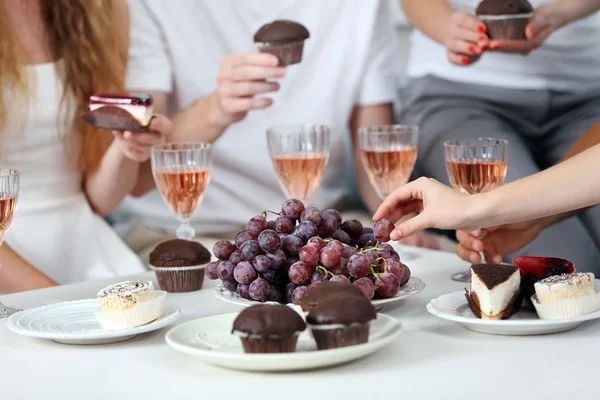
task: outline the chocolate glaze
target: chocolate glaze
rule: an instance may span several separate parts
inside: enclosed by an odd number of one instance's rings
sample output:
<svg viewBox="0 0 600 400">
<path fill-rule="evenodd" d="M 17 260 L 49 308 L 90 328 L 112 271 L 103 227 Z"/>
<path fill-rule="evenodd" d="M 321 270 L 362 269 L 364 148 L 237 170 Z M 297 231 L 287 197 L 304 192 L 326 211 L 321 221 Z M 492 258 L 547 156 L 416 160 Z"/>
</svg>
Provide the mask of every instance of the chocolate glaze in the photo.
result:
<svg viewBox="0 0 600 400">
<path fill-rule="evenodd" d="M 116 106 L 105 106 L 92 111 L 87 111 L 82 115 L 82 119 L 88 123 L 98 128 L 113 130 L 137 132 L 148 132 L 148 126 L 142 126 L 128 111 Z"/>
<path fill-rule="evenodd" d="M 477 15 L 502 15 L 521 14 L 525 14 L 533 12 L 533 6 L 526 0 L 483 0 L 478 6 L 476 12 Z"/>
<path fill-rule="evenodd" d="M 258 42 L 276 44 L 282 44 L 302 41 L 308 39 L 310 35 L 308 30 L 301 24 L 287 20 L 277 20 L 263 26 L 254 34 L 254 42 Z"/>
<path fill-rule="evenodd" d="M 308 290 L 302 298 L 300 304 L 304 311 L 310 311 L 310 309 L 319 303 L 339 294 L 355 295 L 364 298 L 364 296 L 358 287 L 350 283 L 336 282 L 324 282 Z"/>
<path fill-rule="evenodd" d="M 234 322 L 232 332 L 235 331 L 262 336 L 276 336 L 281 339 L 290 338 L 296 333 L 303 331 L 306 328 L 306 324 L 300 315 L 289 307 L 282 305 L 272 305 L 263 304 L 251 306 L 245 309 L 238 315 Z"/>
<path fill-rule="evenodd" d="M 177 239 L 167 241 L 163 242 L 156 246 L 154 250 L 150 254 L 149 260 L 151 265 L 155 267 L 172 267 L 195 266 L 205 264 L 209 262 L 211 258 L 211 254 L 200 242 Z"/>
<path fill-rule="evenodd" d="M 510 276 L 514 274 L 518 270 L 517 267 L 509 265 L 496 265 L 478 264 L 471 267 L 472 272 L 476 274 L 487 287 L 487 288 L 491 290 L 496 286 L 508 280 Z"/>
<path fill-rule="evenodd" d="M 348 325 L 356 323 L 363 324 L 375 319 L 377 314 L 375 308 L 365 296 L 360 296 L 344 294 L 331 297 L 313 307 L 307 316 L 307 323 L 315 325 L 326 325 L 337 324 Z"/>
</svg>

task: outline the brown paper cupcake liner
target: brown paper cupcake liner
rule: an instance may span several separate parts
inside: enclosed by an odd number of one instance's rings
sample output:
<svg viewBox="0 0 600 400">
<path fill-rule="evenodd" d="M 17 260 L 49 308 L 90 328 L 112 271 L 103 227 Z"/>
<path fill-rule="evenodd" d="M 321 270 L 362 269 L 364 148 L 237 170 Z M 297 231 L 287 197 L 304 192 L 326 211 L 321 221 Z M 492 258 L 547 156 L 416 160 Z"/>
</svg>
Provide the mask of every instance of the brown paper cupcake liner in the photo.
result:
<svg viewBox="0 0 600 400">
<path fill-rule="evenodd" d="M 245 353 L 291 353 L 295 352 L 298 339 L 298 335 L 295 335 L 290 338 L 285 339 L 265 338 L 266 339 L 258 338 L 240 338 Z"/>
<path fill-rule="evenodd" d="M 329 329 L 319 326 L 309 326 L 311 332 L 316 342 L 318 350 L 325 350 L 351 346 L 367 343 L 368 341 L 370 327 L 370 323 L 358 324 L 342 327 Z"/>
<path fill-rule="evenodd" d="M 285 66 L 300 63 L 302 59 L 303 53 L 304 41 L 299 41 L 286 44 L 276 45 L 275 44 L 263 43 L 258 44 L 259 50 L 260 52 L 269 53 L 275 55 L 279 60 L 279 66 Z"/>
<path fill-rule="evenodd" d="M 530 21 L 532 14 L 522 14 L 517 16 L 489 16 L 479 15 L 478 18 L 486 25 L 490 39 L 505 40 L 526 40 L 525 29 Z"/>
<path fill-rule="evenodd" d="M 87 110 L 81 117 L 88 123 L 99 128 L 113 130 L 137 132 L 148 132 L 148 126 L 143 126 L 127 111 L 121 108 L 113 106 L 104 106 L 93 111 Z"/>
<path fill-rule="evenodd" d="M 164 290 L 171 293 L 179 293 L 196 291 L 202 289 L 205 273 L 204 268 L 206 267 L 205 266 L 181 267 L 156 267 L 150 266 L 150 268 L 154 270 L 160 289 Z"/>
</svg>

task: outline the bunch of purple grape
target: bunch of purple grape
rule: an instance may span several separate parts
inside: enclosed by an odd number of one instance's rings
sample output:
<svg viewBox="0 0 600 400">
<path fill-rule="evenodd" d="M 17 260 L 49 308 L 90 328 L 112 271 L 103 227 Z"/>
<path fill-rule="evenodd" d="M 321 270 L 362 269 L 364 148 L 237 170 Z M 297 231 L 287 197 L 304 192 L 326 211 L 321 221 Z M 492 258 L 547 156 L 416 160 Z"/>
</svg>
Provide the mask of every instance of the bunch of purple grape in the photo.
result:
<svg viewBox="0 0 600 400">
<path fill-rule="evenodd" d="M 387 218 L 376 222 L 373 228 L 366 228 L 357 220 L 343 220 L 338 210 L 331 209 L 321 212 L 315 207 L 305 207 L 301 201 L 292 199 L 285 202 L 276 220 L 267 221 L 267 212 L 249 219 L 245 230 L 238 233 L 234 242 L 220 241 L 214 245 L 213 254 L 220 260 L 209 263 L 206 268 L 206 276 L 210 279 L 220 279 L 227 290 L 238 293 L 241 297 L 249 300 L 299 304 L 300 300 L 309 288 L 326 281 L 348 282 L 356 285 L 368 299 L 394 297 L 410 278 L 410 269 L 400 262 L 399 254 L 387 243 L 394 226 Z"/>
</svg>

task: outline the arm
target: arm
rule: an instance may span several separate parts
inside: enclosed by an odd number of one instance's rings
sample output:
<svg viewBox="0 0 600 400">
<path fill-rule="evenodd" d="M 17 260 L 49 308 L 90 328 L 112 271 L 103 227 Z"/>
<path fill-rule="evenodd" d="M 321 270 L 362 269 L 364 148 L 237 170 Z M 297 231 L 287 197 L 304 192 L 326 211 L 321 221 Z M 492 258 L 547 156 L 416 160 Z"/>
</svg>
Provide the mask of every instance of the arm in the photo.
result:
<svg viewBox="0 0 600 400">
<path fill-rule="evenodd" d="M 9 293 L 45 288 L 58 285 L 57 283 L 47 276 L 38 270 L 12 250 L 6 242 L 0 248 L 0 292 Z"/>
</svg>

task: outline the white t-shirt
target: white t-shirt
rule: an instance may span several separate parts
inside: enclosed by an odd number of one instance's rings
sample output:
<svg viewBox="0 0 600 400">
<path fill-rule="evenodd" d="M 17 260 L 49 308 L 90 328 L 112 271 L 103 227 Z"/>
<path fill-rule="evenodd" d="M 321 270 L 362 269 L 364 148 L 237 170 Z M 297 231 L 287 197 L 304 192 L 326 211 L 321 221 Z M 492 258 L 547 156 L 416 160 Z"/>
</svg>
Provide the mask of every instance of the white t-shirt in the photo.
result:
<svg viewBox="0 0 600 400">
<path fill-rule="evenodd" d="M 253 216 L 265 210 L 278 210 L 285 198 L 276 178 L 267 149 L 266 129 L 273 126 L 298 123 L 326 124 L 332 128 L 331 153 L 323 181 L 312 203 L 321 209 L 332 206 L 341 199 L 346 191 L 345 143 L 349 136 L 348 125 L 354 105 L 374 105 L 395 102 L 398 76 L 396 50 L 397 42 L 386 1 L 372 0 L 130 0 L 131 30 L 130 57 L 127 85 L 129 90 L 152 90 L 170 93 L 172 111 L 180 111 L 216 89 L 216 78 L 222 58 L 231 54 L 258 50 L 252 38 L 260 26 L 275 19 L 290 19 L 303 23 L 311 33 L 305 44 L 302 64 L 289 66 L 278 93 L 268 95 L 274 99 L 274 105 L 265 110 L 250 112 L 244 120 L 229 127 L 214 145 L 210 185 L 193 221 L 198 233 L 215 233 L 236 231 Z M 155 189 L 141 199 L 127 198 L 116 216 L 122 221 L 124 214 L 143 218 L 148 225 L 174 230 L 178 224 Z"/>
<path fill-rule="evenodd" d="M 511 88 L 528 89 L 546 89 L 562 91 L 581 92 L 600 87 L 600 12 L 574 22 L 551 34 L 542 47 L 525 56 L 488 51 L 472 66 L 455 66 L 448 61 L 445 47 L 426 36 L 418 30 L 414 32 L 411 39 L 411 55 L 408 71 L 409 77 L 416 78 L 432 75 L 445 79 L 470 83 Z M 454 9 L 474 13 L 481 0 L 450 0 Z M 549 2 L 549 0 L 529 0 L 535 8 Z"/>
</svg>

